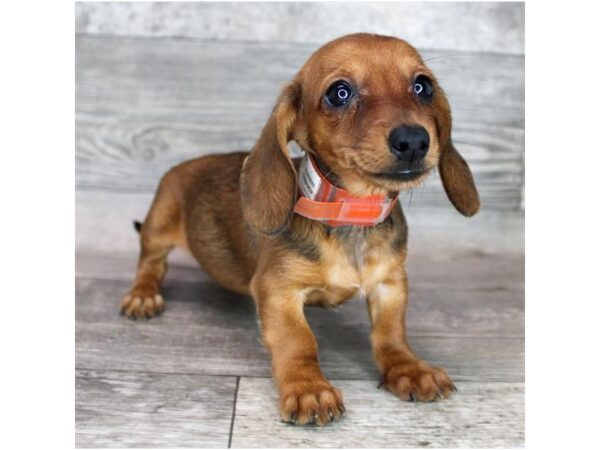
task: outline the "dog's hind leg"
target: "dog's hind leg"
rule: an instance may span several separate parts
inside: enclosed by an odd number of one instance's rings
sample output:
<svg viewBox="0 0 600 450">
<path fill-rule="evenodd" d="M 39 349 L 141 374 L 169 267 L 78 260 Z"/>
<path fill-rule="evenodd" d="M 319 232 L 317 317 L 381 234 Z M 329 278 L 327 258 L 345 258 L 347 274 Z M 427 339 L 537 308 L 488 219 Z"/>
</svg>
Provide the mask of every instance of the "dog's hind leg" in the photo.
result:
<svg viewBox="0 0 600 450">
<path fill-rule="evenodd" d="M 163 299 L 159 292 L 161 283 L 167 271 L 166 257 L 175 245 L 186 246 L 182 213 L 183 209 L 181 197 L 175 194 L 177 190 L 176 180 L 168 173 L 161 182 L 152 205 L 143 224 L 135 223 L 135 228 L 139 231 L 141 249 L 136 276 L 131 290 L 123 297 L 121 305 L 121 312 L 129 318 L 149 318 L 159 314 L 164 310 L 165 304 Z"/>
</svg>

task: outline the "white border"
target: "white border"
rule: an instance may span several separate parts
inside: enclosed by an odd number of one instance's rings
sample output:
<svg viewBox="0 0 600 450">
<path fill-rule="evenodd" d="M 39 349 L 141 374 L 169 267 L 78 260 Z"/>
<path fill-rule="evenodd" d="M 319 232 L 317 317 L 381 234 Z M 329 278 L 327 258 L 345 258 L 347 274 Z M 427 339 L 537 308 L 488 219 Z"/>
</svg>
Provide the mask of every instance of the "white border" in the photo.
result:
<svg viewBox="0 0 600 450">
<path fill-rule="evenodd" d="M 3 111 L 1 160 L 2 230 L 3 290 L 1 335 L 2 359 L 2 448 L 46 448 L 50 445 L 65 448 L 74 447 L 74 128 L 74 8 L 71 2 L 28 2 L 3 2 L 0 13 L 0 27 L 3 62 L 1 71 L 2 83 L 1 103 Z"/>
</svg>

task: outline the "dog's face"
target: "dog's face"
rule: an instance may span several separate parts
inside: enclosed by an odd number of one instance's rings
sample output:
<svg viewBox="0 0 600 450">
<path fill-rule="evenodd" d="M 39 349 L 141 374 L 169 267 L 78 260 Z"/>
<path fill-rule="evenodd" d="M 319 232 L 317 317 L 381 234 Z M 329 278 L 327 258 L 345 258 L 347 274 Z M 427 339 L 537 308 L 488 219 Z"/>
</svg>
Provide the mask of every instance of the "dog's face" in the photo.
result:
<svg viewBox="0 0 600 450">
<path fill-rule="evenodd" d="M 454 206 L 464 215 L 473 215 L 479 209 L 479 199 L 469 168 L 451 144 L 451 116 L 448 102 L 433 74 L 413 47 L 400 39 L 366 34 L 357 34 L 343 37 L 328 43 L 313 54 L 291 83 L 285 88 L 275 109 L 248 161 L 242 177 L 242 193 L 255 212 L 245 210 L 247 219 L 263 231 L 273 231 L 284 224 L 295 202 L 296 174 L 287 151 L 287 142 L 294 139 L 306 151 L 312 153 L 330 170 L 341 185 L 355 195 L 367 195 L 398 191 L 416 186 L 422 182 L 434 167 L 439 166 L 445 190 Z M 271 192 L 265 200 L 265 189 Z M 261 176 L 265 181 L 256 181 Z"/>
<path fill-rule="evenodd" d="M 449 113 L 444 95 L 431 72 L 425 65 L 416 50 L 404 41 L 392 38 L 368 35 L 354 35 L 331 42 L 313 54 L 295 80 L 301 85 L 302 96 L 301 113 L 295 130 L 296 138 L 305 150 L 314 152 L 348 189 L 366 195 L 375 191 L 397 191 L 418 185 L 438 163 L 440 154 L 440 140 L 447 140 L 449 125 Z"/>
</svg>

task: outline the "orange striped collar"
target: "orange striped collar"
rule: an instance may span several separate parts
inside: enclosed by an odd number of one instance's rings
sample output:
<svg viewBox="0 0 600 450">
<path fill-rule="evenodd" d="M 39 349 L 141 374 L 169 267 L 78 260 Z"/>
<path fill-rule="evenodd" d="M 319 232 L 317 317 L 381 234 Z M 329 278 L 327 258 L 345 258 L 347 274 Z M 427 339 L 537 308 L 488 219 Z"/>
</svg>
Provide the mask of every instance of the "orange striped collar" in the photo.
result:
<svg viewBox="0 0 600 450">
<path fill-rule="evenodd" d="M 328 225 L 334 227 L 353 225 L 360 226 L 372 226 L 382 222 L 389 216 L 397 200 L 398 196 L 391 198 L 384 195 L 375 196 L 357 197 L 345 190 L 335 186 L 322 174 L 312 157 L 306 153 L 302 161 L 299 172 L 299 190 L 300 196 L 294 208 L 294 212 L 309 219 L 322 221 Z"/>
</svg>

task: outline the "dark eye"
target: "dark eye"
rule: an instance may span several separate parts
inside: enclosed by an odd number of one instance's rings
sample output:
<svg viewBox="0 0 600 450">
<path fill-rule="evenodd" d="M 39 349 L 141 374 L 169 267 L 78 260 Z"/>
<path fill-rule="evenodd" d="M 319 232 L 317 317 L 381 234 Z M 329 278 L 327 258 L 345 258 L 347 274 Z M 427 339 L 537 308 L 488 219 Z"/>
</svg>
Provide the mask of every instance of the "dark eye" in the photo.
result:
<svg viewBox="0 0 600 450">
<path fill-rule="evenodd" d="M 334 107 L 340 107 L 346 104 L 350 101 L 353 96 L 353 90 L 346 81 L 340 80 L 335 82 L 330 86 L 325 95 L 325 98 L 328 104 Z"/>
<path fill-rule="evenodd" d="M 418 75 L 413 83 L 413 90 L 417 96 L 421 99 L 425 101 L 430 101 L 433 96 L 433 85 L 431 80 L 427 76 L 423 75 Z"/>
</svg>

